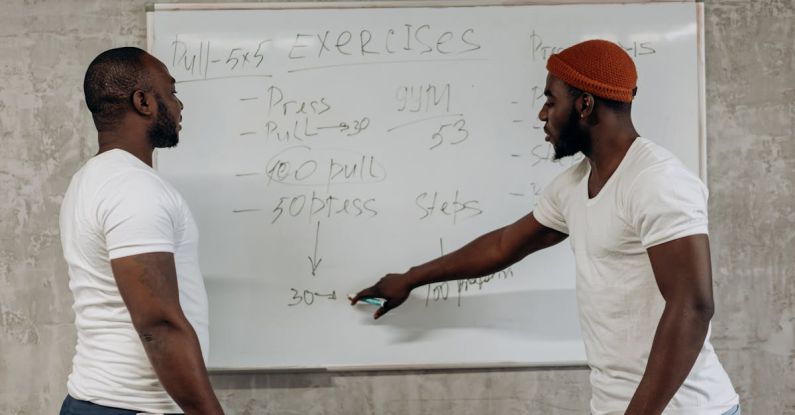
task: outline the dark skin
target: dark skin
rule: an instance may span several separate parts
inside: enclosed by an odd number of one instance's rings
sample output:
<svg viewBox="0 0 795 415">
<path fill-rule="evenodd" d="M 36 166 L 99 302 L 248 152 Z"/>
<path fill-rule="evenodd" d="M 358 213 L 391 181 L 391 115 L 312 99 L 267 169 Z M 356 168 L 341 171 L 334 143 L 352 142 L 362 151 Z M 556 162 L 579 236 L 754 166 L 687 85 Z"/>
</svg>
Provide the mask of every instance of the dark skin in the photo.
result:
<svg viewBox="0 0 795 415">
<path fill-rule="evenodd" d="M 647 251 L 658 287 L 665 302 L 665 307 L 657 328 L 644 374 L 625 413 L 631 415 L 661 414 L 689 373 L 703 345 L 713 313 L 712 280 L 708 235 L 692 235 L 651 247 Z M 568 236 L 540 224 L 531 213 L 516 222 L 481 236 L 458 250 L 399 274 L 388 274 L 372 286 L 361 291 L 350 300 L 353 305 L 362 298 L 383 298 L 387 302 L 373 314 L 376 319 L 403 303 L 414 288 L 431 283 L 486 275 L 505 268 L 534 252 L 559 243 Z M 588 184 L 589 197 L 595 197 L 615 171 L 638 134 L 633 125 L 629 111 L 617 111 L 602 104 L 590 93 L 573 96 L 564 82 L 550 74 L 547 79 L 545 93 L 547 100 L 539 114 L 549 141 L 558 149 L 562 141 L 571 138 L 560 134 L 572 129 L 590 141 L 590 149 L 583 149 L 591 168 Z M 566 124 L 575 119 L 574 125 Z"/>
<path fill-rule="evenodd" d="M 168 110 L 168 116 L 173 117 L 177 125 L 181 120 L 182 101 L 177 98 L 175 87 L 175 79 L 171 76 L 163 63 L 150 55 L 144 55 L 143 60 L 146 68 L 152 79 L 152 91 L 139 90 L 131 91 L 130 108 L 118 123 L 116 128 L 98 132 L 99 149 L 97 155 L 113 149 L 122 149 L 132 154 L 151 167 L 154 148 L 148 136 L 148 130 L 158 117 L 157 95 L 160 97 Z"/>
<path fill-rule="evenodd" d="M 149 359 L 163 387 L 186 414 L 216 415 L 224 413 L 212 389 L 195 332 L 180 307 L 176 268 L 173 253 L 155 252 L 129 256 L 111 260 L 111 267 L 120 292 Z M 132 90 L 129 110 L 113 130 L 99 132 L 99 154 L 114 149 L 125 150 L 151 166 L 154 146 L 146 133 L 158 117 L 157 93 L 168 110 L 166 116 L 174 117 L 175 125 L 179 122 L 182 104 L 175 94 L 174 81 L 163 64 L 153 57 L 146 55 L 143 61 L 152 81 L 152 91 Z"/>
</svg>

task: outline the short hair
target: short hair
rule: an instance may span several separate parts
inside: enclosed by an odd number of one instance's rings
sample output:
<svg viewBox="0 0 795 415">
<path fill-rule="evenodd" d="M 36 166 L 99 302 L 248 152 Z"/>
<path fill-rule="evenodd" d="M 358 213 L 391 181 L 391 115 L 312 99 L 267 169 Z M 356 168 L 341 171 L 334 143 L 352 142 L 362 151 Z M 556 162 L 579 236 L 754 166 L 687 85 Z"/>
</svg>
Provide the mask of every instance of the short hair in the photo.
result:
<svg viewBox="0 0 795 415">
<path fill-rule="evenodd" d="M 122 117 L 130 107 L 132 94 L 136 90 L 151 91 L 150 81 L 142 57 L 147 53 L 141 49 L 133 47 L 122 47 L 108 50 L 98 55 L 91 63 L 86 72 L 84 80 L 84 89 L 86 104 L 91 112 L 98 131 L 109 130 L 120 121 Z"/>
<path fill-rule="evenodd" d="M 596 102 L 604 105 L 612 110 L 616 112 L 628 112 L 631 108 L 631 102 L 625 102 L 613 100 L 602 98 L 592 94 Z M 573 86 L 566 84 L 568 88 L 569 93 L 576 98 L 585 92 Z M 636 93 L 637 88 L 633 88 L 632 92 L 633 98 Z"/>
</svg>

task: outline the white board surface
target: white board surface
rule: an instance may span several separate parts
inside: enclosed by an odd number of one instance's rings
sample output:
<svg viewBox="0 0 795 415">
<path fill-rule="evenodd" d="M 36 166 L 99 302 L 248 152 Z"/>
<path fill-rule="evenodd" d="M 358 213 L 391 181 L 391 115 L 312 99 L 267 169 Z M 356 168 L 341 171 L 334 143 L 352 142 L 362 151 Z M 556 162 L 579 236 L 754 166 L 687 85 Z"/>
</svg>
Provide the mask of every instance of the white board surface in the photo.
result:
<svg viewBox="0 0 795 415">
<path fill-rule="evenodd" d="M 156 10 L 150 14 L 150 48 L 176 78 L 179 97 L 185 104 L 180 143 L 177 149 L 158 151 L 157 168 L 185 197 L 200 228 L 200 260 L 210 299 L 210 369 L 469 367 L 582 364 L 585 360 L 576 310 L 574 260 L 567 242 L 533 255 L 494 276 L 417 288 L 408 302 L 377 322 L 370 319 L 374 306 L 350 307 L 345 297 L 390 272 L 398 272 L 455 249 L 483 233 L 512 222 L 531 211 L 543 186 L 578 158 L 555 162 L 536 115 L 544 102 L 545 62 L 549 54 L 585 39 L 603 38 L 621 43 L 637 63 L 640 84 L 632 115 L 640 133 L 675 152 L 695 172 L 703 171 L 697 4 L 678 4 L 213 10 Z"/>
</svg>

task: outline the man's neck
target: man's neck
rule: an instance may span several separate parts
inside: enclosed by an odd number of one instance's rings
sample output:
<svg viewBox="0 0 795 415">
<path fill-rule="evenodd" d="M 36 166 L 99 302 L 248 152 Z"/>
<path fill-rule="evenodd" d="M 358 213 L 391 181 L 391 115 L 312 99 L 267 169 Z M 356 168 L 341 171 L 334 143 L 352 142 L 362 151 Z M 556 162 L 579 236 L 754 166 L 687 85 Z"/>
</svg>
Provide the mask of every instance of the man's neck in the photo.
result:
<svg viewBox="0 0 795 415">
<path fill-rule="evenodd" d="M 598 128 L 593 131 L 591 152 L 587 157 L 591 167 L 591 178 L 597 183 L 604 184 L 612 175 L 616 170 L 625 156 L 632 144 L 639 135 L 631 123 L 621 128 L 606 128 L 602 132 Z"/>
<path fill-rule="evenodd" d="M 120 134 L 115 131 L 104 131 L 98 133 L 99 149 L 97 155 L 113 149 L 121 149 L 131 154 L 139 159 L 146 164 L 152 167 L 152 160 L 153 148 L 145 138 L 138 139 L 134 136 L 126 134 Z"/>
</svg>

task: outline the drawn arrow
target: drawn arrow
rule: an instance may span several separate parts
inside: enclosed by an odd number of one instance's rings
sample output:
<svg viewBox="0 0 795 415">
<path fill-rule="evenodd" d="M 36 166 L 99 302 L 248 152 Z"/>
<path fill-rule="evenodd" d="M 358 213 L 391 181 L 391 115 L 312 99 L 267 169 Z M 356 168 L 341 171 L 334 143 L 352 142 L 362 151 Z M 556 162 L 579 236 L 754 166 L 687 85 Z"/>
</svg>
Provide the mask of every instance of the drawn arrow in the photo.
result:
<svg viewBox="0 0 795 415">
<path fill-rule="evenodd" d="M 319 130 L 322 129 L 335 129 L 346 130 L 350 128 L 348 124 L 344 122 L 340 122 L 338 125 L 317 127 L 315 128 Z"/>
<path fill-rule="evenodd" d="M 314 248 L 314 252 L 313 256 L 309 256 L 308 258 L 310 262 L 311 270 L 311 274 L 315 277 L 317 269 L 322 261 L 322 258 L 317 259 L 318 242 L 320 223 L 318 220 L 316 231 L 315 241 Z"/>
<path fill-rule="evenodd" d="M 329 299 L 330 300 L 336 300 L 336 291 L 332 291 L 332 293 L 330 294 L 323 294 L 315 292 L 313 294 L 317 297 L 325 297 Z"/>
</svg>

